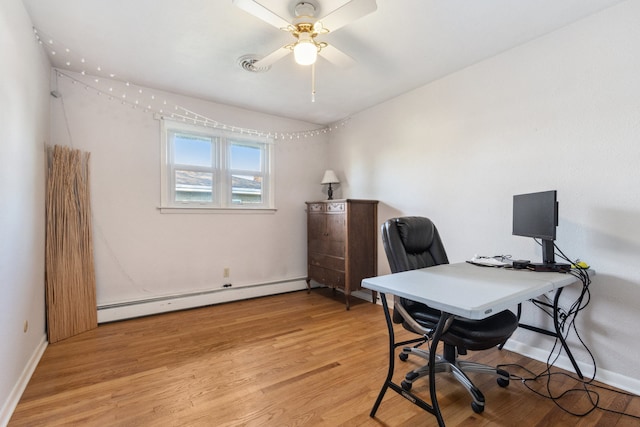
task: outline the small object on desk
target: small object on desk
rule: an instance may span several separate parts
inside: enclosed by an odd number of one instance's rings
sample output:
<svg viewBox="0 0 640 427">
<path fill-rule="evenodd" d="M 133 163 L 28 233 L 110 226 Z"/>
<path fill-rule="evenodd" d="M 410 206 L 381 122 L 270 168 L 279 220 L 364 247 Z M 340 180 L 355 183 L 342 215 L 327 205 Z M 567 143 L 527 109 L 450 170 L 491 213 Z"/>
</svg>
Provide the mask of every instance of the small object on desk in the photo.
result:
<svg viewBox="0 0 640 427">
<path fill-rule="evenodd" d="M 514 260 L 512 263 L 512 268 L 515 269 L 525 269 L 529 266 L 530 262 L 530 260 Z"/>
<path fill-rule="evenodd" d="M 571 264 L 557 263 L 530 263 L 527 268 L 532 271 L 539 272 L 556 272 L 565 273 L 571 270 Z"/>
<path fill-rule="evenodd" d="M 585 269 L 589 269 L 590 267 L 586 262 L 578 260 L 577 262 L 571 265 L 571 268 Z"/>
<path fill-rule="evenodd" d="M 479 256 L 475 256 L 466 262 L 468 263 L 481 266 L 492 267 L 504 267 L 509 266 L 512 264 L 504 260 L 504 257 L 497 257 Z"/>
</svg>

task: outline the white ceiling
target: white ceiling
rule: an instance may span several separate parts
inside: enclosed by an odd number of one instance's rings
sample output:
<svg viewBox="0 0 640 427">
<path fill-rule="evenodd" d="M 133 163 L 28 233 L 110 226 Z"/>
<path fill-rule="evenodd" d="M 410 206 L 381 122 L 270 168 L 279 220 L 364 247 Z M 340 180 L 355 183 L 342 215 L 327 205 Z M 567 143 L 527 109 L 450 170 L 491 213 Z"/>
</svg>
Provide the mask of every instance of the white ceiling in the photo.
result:
<svg viewBox="0 0 640 427">
<path fill-rule="evenodd" d="M 290 54 L 263 73 L 251 73 L 238 66 L 238 58 L 249 53 L 263 56 L 292 41 L 292 36 L 271 26 L 233 5 L 231 0 L 23 0 L 35 27 L 42 33 L 96 63 L 119 80 L 226 104 L 324 125 L 336 122 L 365 109 L 576 21 L 624 0 L 377 0 L 377 10 L 331 33 L 318 37 L 351 56 L 357 64 L 343 70 L 321 58 L 316 65 L 316 102 L 311 102 L 311 68 L 297 65 Z M 257 0 L 287 20 L 293 18 L 293 9 L 298 0 Z M 314 0 L 319 4 L 321 16 L 347 2 L 347 0 Z M 64 69 L 63 55 L 51 56 L 54 65 Z"/>
</svg>

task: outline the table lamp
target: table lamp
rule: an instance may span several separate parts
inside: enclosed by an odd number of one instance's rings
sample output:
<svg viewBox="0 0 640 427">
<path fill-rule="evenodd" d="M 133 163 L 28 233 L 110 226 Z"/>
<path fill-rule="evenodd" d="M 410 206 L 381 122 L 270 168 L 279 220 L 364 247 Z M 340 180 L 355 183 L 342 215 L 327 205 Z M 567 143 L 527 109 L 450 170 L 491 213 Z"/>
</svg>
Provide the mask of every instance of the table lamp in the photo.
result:
<svg viewBox="0 0 640 427">
<path fill-rule="evenodd" d="M 340 182 L 337 176 L 333 170 L 326 170 L 324 174 L 323 178 L 321 182 L 323 185 L 327 184 L 329 185 L 328 192 L 328 200 L 333 200 L 333 193 L 332 184 L 336 184 Z"/>
</svg>

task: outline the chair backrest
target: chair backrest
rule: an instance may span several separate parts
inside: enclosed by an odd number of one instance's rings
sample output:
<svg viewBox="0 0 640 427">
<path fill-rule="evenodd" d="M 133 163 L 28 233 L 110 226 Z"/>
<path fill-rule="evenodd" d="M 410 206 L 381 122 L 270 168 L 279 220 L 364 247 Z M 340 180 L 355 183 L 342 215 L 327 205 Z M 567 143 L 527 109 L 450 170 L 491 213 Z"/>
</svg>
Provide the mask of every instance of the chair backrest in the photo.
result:
<svg viewBox="0 0 640 427">
<path fill-rule="evenodd" d="M 436 228 L 429 218 L 412 216 L 388 219 L 381 227 L 381 232 L 383 244 L 390 268 L 393 273 L 428 267 L 441 264 L 448 264 L 448 259 L 442 242 Z M 415 332 L 420 331 L 421 327 L 413 320 L 404 307 L 411 307 L 415 302 L 395 296 L 393 314 L 392 318 L 394 323 L 407 323 L 407 327 Z"/>
<path fill-rule="evenodd" d="M 448 259 L 437 229 L 430 219 L 423 217 L 412 216 L 389 219 L 382 225 L 381 230 L 383 244 L 392 273 L 428 267 L 441 264 L 448 264 Z"/>
</svg>

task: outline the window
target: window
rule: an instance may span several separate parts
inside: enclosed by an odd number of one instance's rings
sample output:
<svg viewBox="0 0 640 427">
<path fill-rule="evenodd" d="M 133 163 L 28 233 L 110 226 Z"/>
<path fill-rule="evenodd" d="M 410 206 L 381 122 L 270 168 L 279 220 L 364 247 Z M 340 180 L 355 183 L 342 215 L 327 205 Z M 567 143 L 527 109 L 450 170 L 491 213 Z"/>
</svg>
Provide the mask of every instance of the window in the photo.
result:
<svg viewBox="0 0 640 427">
<path fill-rule="evenodd" d="M 227 132 L 182 124 L 162 121 L 162 196 L 161 207 L 168 208 L 273 209 L 273 179 L 271 175 L 272 149 L 271 141 L 265 138 L 232 134 Z"/>
</svg>

